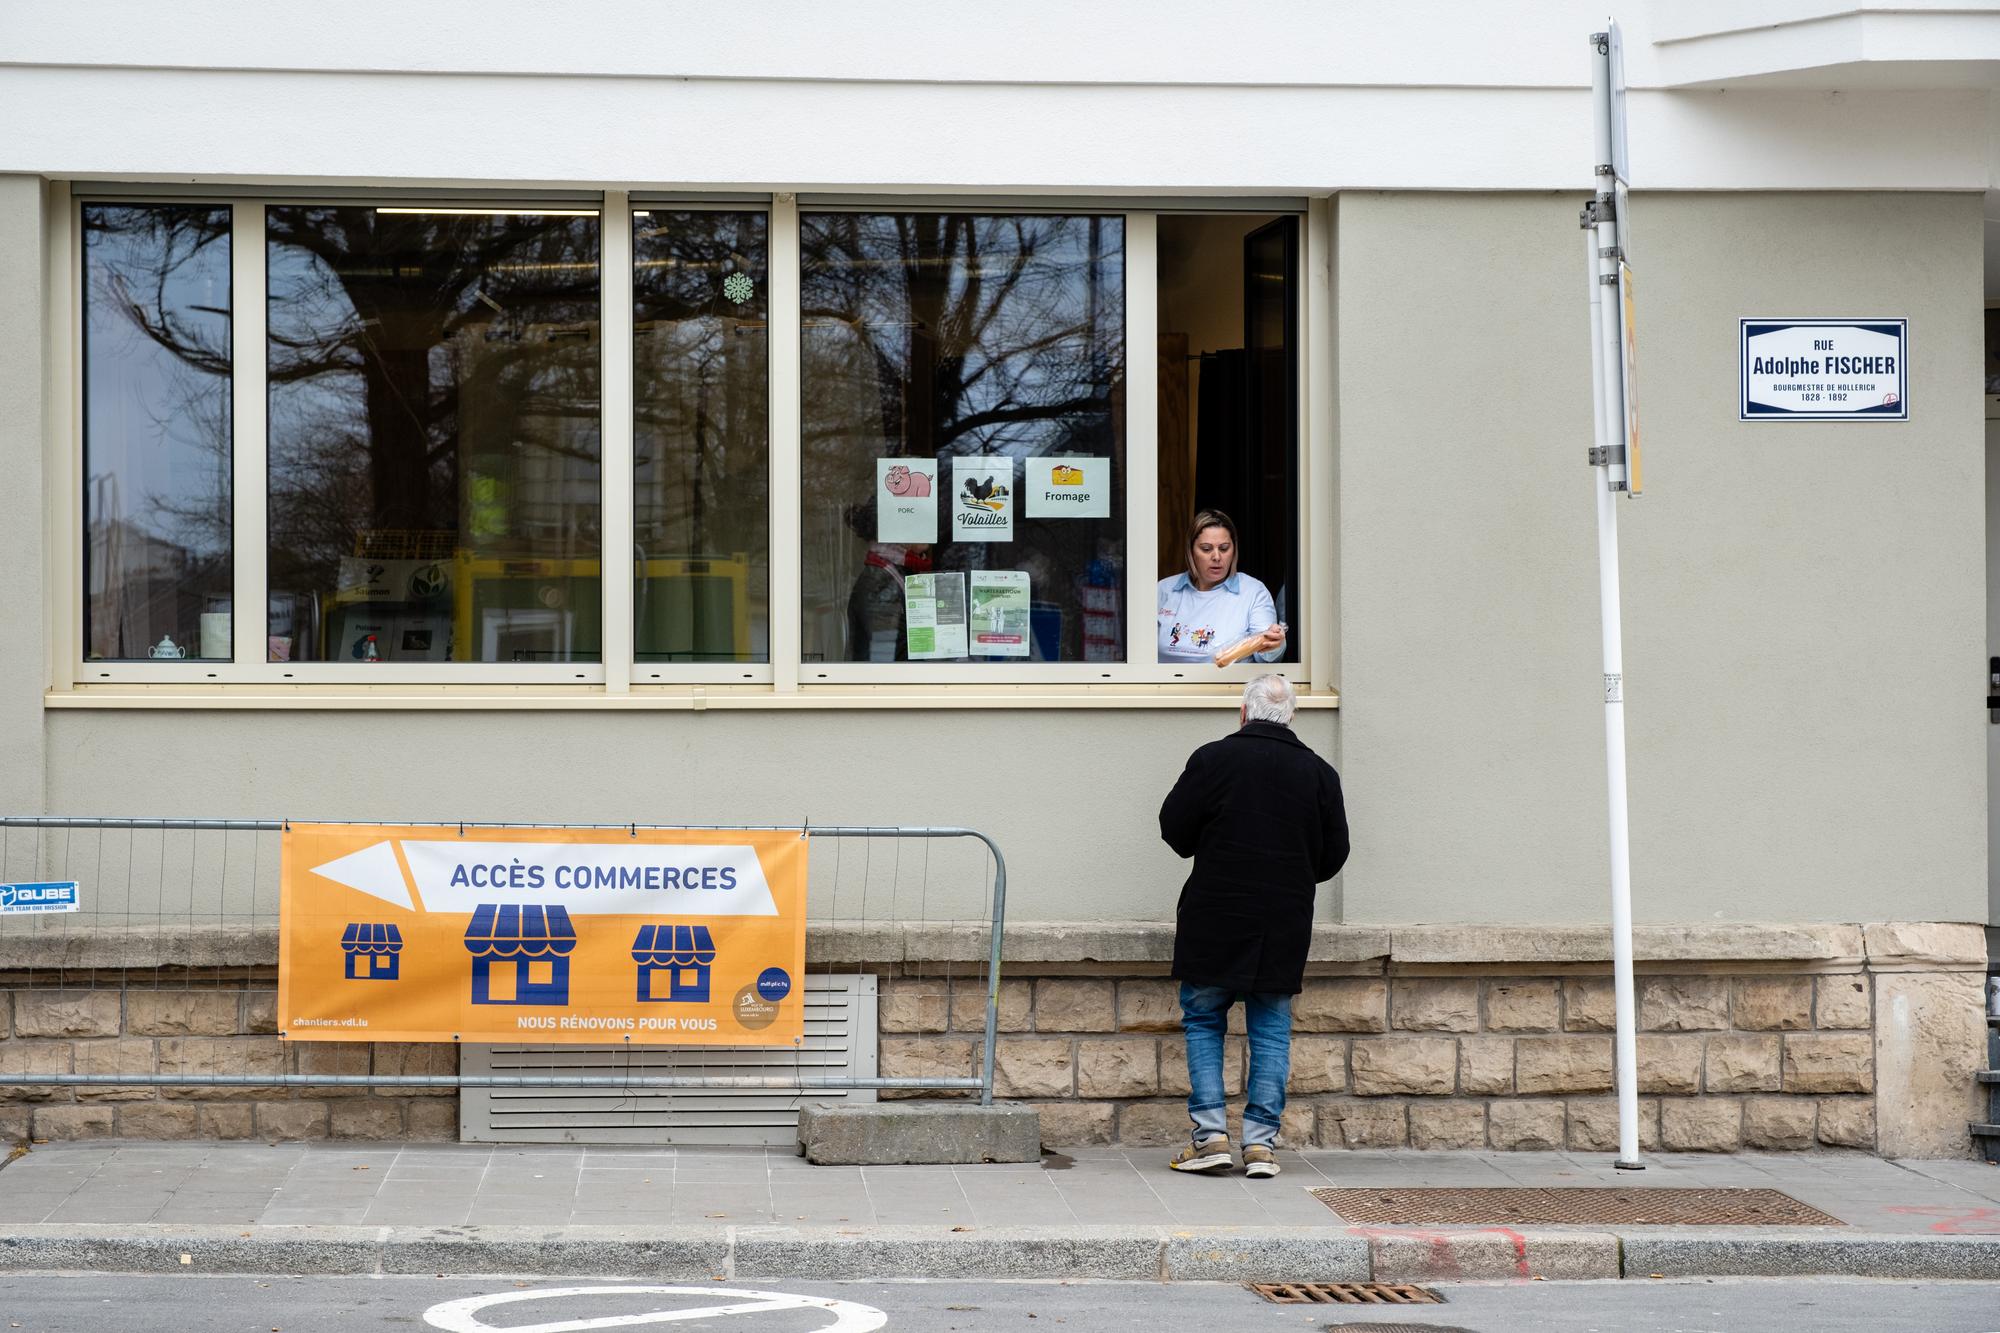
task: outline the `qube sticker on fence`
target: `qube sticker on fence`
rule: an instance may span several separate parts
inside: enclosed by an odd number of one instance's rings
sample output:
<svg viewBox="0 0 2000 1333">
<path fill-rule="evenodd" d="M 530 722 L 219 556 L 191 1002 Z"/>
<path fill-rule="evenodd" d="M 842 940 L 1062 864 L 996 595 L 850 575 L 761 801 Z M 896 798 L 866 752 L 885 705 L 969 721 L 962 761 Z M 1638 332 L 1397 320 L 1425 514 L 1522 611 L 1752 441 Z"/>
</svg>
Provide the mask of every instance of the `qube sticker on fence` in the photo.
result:
<svg viewBox="0 0 2000 1333">
<path fill-rule="evenodd" d="M 291 1040 L 636 1043 L 684 1045 L 796 1045 L 804 1036 L 803 998 L 789 979 L 803 974 L 807 843 L 796 831 L 479 828 L 458 836 L 436 827 L 293 824 L 283 840 L 279 996 L 281 1030 Z"/>
<path fill-rule="evenodd" d="M 77 881 L 13 883 L 0 884 L 0 914 L 78 911 L 80 906 L 80 887 Z"/>
</svg>

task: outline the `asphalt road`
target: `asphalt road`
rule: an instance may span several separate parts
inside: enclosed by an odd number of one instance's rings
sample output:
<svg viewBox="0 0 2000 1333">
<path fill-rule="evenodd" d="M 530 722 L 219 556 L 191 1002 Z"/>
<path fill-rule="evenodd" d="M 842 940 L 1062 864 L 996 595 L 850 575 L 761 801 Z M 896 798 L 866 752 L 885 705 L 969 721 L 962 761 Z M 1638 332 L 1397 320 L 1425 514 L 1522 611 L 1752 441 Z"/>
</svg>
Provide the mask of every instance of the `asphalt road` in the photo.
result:
<svg viewBox="0 0 2000 1333">
<path fill-rule="evenodd" d="M 685 1295 L 604 1293 L 602 1288 L 644 1284 L 643 1278 L 623 1281 L 397 1278 L 304 1278 L 186 1275 L 140 1277 L 66 1274 L 0 1276 L 0 1333 L 370 1333 L 380 1330 L 540 1333 L 647 1328 L 689 1333 L 861 1333 L 877 1327 L 896 1333 L 989 1333 L 993 1330 L 1180 1330 L 1184 1333 L 1251 1333 L 1390 1328 L 1437 1333 L 1766 1333 L 1922 1330 L 1926 1333 L 2000 1332 L 2000 1283 L 1921 1283 L 1826 1279 L 1806 1281 L 1725 1279 L 1648 1282 L 1465 1284 L 1439 1287 L 1446 1304 L 1420 1307 L 1272 1306 L 1239 1287 L 1215 1284 L 903 1282 L 834 1284 L 739 1281 Z M 848 1303 L 846 1310 L 784 1305 L 752 1290 Z M 661 1318 L 663 1314 L 722 1306 L 757 1306 L 744 1312 Z M 541 1298 L 533 1294 L 577 1287 L 591 1292 Z M 471 1310 L 465 1306 L 490 1295 L 509 1299 Z"/>
</svg>

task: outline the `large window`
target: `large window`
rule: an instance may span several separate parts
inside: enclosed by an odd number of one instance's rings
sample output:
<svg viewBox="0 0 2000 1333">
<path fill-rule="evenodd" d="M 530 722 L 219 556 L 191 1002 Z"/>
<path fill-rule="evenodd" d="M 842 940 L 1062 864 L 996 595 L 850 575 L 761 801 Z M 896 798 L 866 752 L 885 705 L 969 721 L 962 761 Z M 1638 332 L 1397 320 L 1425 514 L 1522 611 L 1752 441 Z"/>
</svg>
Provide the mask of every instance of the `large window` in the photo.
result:
<svg viewBox="0 0 2000 1333">
<path fill-rule="evenodd" d="M 1301 355 L 1311 305 L 1300 279 L 1312 231 L 1298 211 L 938 202 L 604 194 L 192 193 L 83 186 L 74 211 L 80 529 L 66 540 L 74 682 L 454 687 L 496 695 L 541 684 L 619 693 L 727 686 L 732 707 L 760 691 L 861 695 L 884 683 L 943 694 L 965 683 L 1060 694 L 1075 686 L 1221 686 L 1277 664 L 1303 682 L 1314 606 L 1325 628 L 1329 548 L 1305 514 L 1332 510 L 1331 469 L 1313 465 Z M 1216 669 L 1208 640 L 1246 635 L 1168 613 L 1170 593 L 1212 609 L 1228 594 L 1271 610 L 1291 631 L 1255 659 Z M 1190 518 L 1215 507 L 1235 516 L 1241 581 L 1187 577 Z"/>
<path fill-rule="evenodd" d="M 806 662 L 971 661 L 1122 662 L 1125 576 L 1124 223 L 1115 216 L 839 212 L 801 216 L 803 657 Z"/>
<path fill-rule="evenodd" d="M 82 209 L 83 267 L 84 659 L 227 660 L 232 657 L 231 384 L 231 211 L 227 206 L 89 204 Z"/>
<path fill-rule="evenodd" d="M 769 660 L 769 481 L 767 216 L 764 212 L 651 209 L 634 214 L 634 650 L 639 662 L 764 662 Z"/>
<path fill-rule="evenodd" d="M 599 236 L 595 212 L 512 212 L 493 209 L 288 205 L 266 209 L 269 267 L 269 653 L 274 661 L 549 663 L 596 661 L 600 654 L 599 537 Z"/>
</svg>

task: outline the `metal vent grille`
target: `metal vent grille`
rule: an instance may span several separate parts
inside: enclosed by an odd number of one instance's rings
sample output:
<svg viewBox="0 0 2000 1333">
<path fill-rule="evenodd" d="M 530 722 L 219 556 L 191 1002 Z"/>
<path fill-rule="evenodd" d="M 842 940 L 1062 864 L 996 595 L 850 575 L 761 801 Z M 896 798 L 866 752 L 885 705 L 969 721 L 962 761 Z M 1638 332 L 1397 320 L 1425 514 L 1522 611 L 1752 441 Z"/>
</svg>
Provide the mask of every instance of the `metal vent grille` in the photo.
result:
<svg viewBox="0 0 2000 1333">
<path fill-rule="evenodd" d="M 1431 1289 L 1409 1284 L 1300 1282 L 1296 1283 L 1249 1283 L 1248 1288 L 1269 1302 L 1279 1304 L 1442 1304 L 1444 1299 Z"/>
<path fill-rule="evenodd" d="M 876 1101 L 875 1090 L 725 1089 L 627 1090 L 616 1088 L 465 1088 L 461 1093 L 461 1139 L 469 1142 L 767 1146 L 790 1147 L 797 1142 L 797 1112 L 807 1096 L 816 1104 L 852 1104 Z M 554 1070 L 567 1074 L 620 1075 L 777 1075 L 873 1077 L 878 1073 L 877 978 L 873 974 L 807 975 L 804 980 L 806 1042 L 803 1048 L 565 1046 L 462 1046 L 461 1073 L 513 1075 Z"/>
<path fill-rule="evenodd" d="M 1754 1188 L 1592 1187 L 1510 1188 L 1357 1188 L 1317 1187 L 1309 1191 L 1348 1222 L 1397 1225 L 1580 1225 L 1845 1226 L 1842 1221 L 1775 1190 Z"/>
</svg>

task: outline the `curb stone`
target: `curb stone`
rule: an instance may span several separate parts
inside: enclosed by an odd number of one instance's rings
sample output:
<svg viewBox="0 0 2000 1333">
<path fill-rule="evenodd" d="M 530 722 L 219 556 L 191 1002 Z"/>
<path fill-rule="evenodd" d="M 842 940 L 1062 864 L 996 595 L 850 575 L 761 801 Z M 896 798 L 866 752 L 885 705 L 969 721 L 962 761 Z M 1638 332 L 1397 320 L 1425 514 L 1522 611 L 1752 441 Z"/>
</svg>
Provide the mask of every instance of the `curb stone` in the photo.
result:
<svg viewBox="0 0 2000 1333">
<path fill-rule="evenodd" d="M 1159 1280 L 1162 1239 L 1161 1228 L 1072 1225 L 1047 1227 L 995 1226 L 957 1230 L 931 1226 L 871 1226 L 859 1228 L 748 1226 L 733 1228 L 732 1278 L 884 1279 L 916 1276 L 959 1279 L 1080 1278 L 1115 1280 Z"/>
<path fill-rule="evenodd" d="M 1320 1281 L 1370 1281 L 1370 1250 L 1366 1240 L 1336 1230 L 1328 1234 L 1309 1230 L 1269 1227 L 1176 1229 L 1166 1232 L 1157 1277 L 1164 1281 L 1278 1282 L 1305 1280 Z"/>
<path fill-rule="evenodd" d="M 1623 1231 L 1626 1276 L 1816 1276 L 2000 1280 L 2000 1235 L 1957 1236 L 1861 1234 L 1832 1235 L 1791 1233 L 1769 1234 L 1714 1233 L 1683 1236 Z"/>
<path fill-rule="evenodd" d="M 1708 1232 L 1390 1229 L 1322 1230 L 1281 1227 L 1005 1226 L 956 1230 L 930 1226 L 406 1227 L 77 1223 L 17 1225 L 0 1237 L 0 1272 L 241 1273 L 328 1276 L 447 1274 L 648 1277 L 677 1280 L 746 1279 L 1045 1278 L 1138 1281 L 1451 1281 L 1731 1276 L 1829 1276 L 2000 1280 L 2000 1236 Z"/>
<path fill-rule="evenodd" d="M 1473 1231 L 1446 1231 L 1438 1228 L 1409 1231 L 1370 1228 L 1370 1273 L 1374 1281 L 1393 1282 L 1475 1281 L 1542 1278 L 1550 1280 L 1585 1280 L 1616 1279 L 1622 1275 L 1620 1237 L 1611 1233 L 1542 1230 L 1484 1229 Z"/>
</svg>

